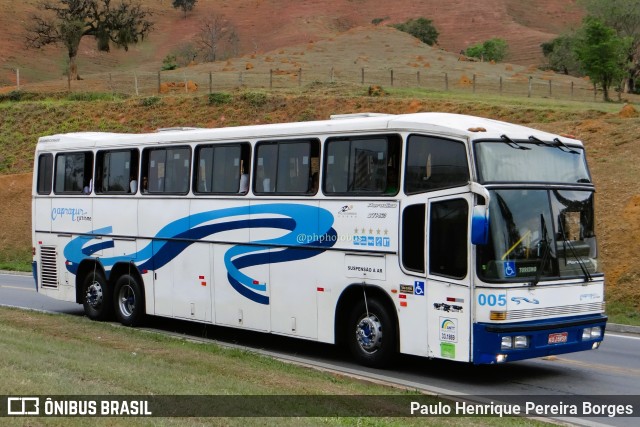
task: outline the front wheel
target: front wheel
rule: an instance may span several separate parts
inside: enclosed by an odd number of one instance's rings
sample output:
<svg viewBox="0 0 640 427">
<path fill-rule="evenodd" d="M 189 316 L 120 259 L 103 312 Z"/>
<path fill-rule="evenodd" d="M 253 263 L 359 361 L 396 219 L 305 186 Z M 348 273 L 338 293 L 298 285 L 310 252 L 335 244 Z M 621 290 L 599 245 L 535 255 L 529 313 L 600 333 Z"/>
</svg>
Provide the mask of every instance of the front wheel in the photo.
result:
<svg viewBox="0 0 640 427">
<path fill-rule="evenodd" d="M 359 300 L 355 305 L 349 317 L 347 333 L 347 344 L 354 358 L 362 365 L 380 368 L 388 365 L 396 354 L 397 350 L 397 335 L 395 322 L 393 317 L 382 303 L 376 299 L 369 299 L 366 306 L 364 300 Z"/>
<path fill-rule="evenodd" d="M 99 270 L 94 270 L 87 275 L 84 281 L 82 291 L 82 298 L 85 314 L 92 320 L 100 321 L 109 320 L 112 313 L 112 296 L 111 289 L 108 285 L 104 276 Z"/>
<path fill-rule="evenodd" d="M 136 326 L 142 323 L 144 316 L 144 299 L 140 285 L 136 279 L 131 275 L 125 274 L 118 279 L 115 286 L 115 291 L 114 306 L 117 320 L 126 326 Z"/>
</svg>

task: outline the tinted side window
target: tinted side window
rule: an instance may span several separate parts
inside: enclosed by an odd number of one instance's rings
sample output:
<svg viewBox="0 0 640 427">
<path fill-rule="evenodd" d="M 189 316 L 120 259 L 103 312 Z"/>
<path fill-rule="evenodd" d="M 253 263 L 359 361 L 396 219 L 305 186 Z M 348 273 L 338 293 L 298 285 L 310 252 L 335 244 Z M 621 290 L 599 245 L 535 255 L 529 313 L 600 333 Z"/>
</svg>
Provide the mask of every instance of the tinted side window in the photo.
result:
<svg viewBox="0 0 640 427">
<path fill-rule="evenodd" d="M 248 189 L 250 148 L 249 144 L 244 143 L 242 144 L 207 146 L 199 146 L 196 150 L 196 161 L 197 169 L 194 184 L 194 193 L 246 193 Z"/>
<path fill-rule="evenodd" d="M 56 164 L 54 189 L 56 194 L 89 194 L 92 190 L 93 152 L 78 152 L 76 153 L 61 153 L 56 156 Z"/>
<path fill-rule="evenodd" d="M 463 198 L 431 203 L 429 241 L 429 273 L 461 279 L 467 276 L 467 239 L 468 217 L 468 204 Z"/>
<path fill-rule="evenodd" d="M 389 136 L 384 135 L 380 136 L 333 138 L 326 142 L 324 192 L 328 194 L 396 195 L 398 190 L 399 173 L 398 160 L 400 156 L 400 138 L 394 135 Z"/>
<path fill-rule="evenodd" d="M 51 193 L 52 182 L 53 180 L 53 154 L 41 154 L 38 159 L 38 166 L 37 189 L 36 189 L 38 194 L 47 195 Z"/>
<path fill-rule="evenodd" d="M 426 233 L 425 226 L 425 213 L 426 211 L 425 204 L 418 204 L 416 205 L 411 205 L 404 209 L 402 219 L 402 263 L 406 269 L 418 272 L 424 272 L 425 254 L 425 237 Z"/>
<path fill-rule="evenodd" d="M 302 141 L 261 142 L 257 145 L 256 152 L 254 192 L 259 193 L 304 194 L 316 194 L 319 168 L 319 142 L 315 140 L 305 140 Z"/>
<path fill-rule="evenodd" d="M 137 193 L 138 154 L 137 150 L 117 150 L 115 151 L 101 151 L 97 153 L 96 172 L 96 183 L 95 187 L 96 193 L 103 194 L 116 194 Z"/>
<path fill-rule="evenodd" d="M 429 191 L 466 184 L 469 180 L 469 173 L 465 145 L 461 142 L 431 136 L 411 135 L 408 140 L 405 176 L 405 193 L 409 194 Z"/>
<path fill-rule="evenodd" d="M 143 193 L 151 193 L 186 194 L 189 190 L 190 162 L 190 156 L 191 152 L 189 147 L 169 147 L 167 148 L 148 149 L 144 151 L 143 158 L 142 189 Z"/>
</svg>

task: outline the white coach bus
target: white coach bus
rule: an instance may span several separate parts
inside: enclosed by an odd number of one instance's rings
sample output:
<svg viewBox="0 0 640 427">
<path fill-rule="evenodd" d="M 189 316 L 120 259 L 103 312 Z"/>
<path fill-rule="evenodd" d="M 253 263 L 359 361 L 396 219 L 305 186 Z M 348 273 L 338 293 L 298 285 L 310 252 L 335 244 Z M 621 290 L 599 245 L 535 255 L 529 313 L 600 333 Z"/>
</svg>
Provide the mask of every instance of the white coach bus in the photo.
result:
<svg viewBox="0 0 640 427">
<path fill-rule="evenodd" d="M 324 121 L 209 129 L 168 129 L 145 134 L 83 132 L 40 137 L 36 150 L 33 189 L 33 269 L 38 291 L 51 297 L 84 305 L 87 316 L 98 321 L 115 317 L 125 325 L 138 325 L 146 315 L 162 316 L 346 345 L 361 364 L 383 367 L 397 353 L 483 364 L 504 362 L 598 348 L 604 336 L 604 278 L 598 267 L 594 223 L 594 191 L 582 144 L 573 138 L 479 117 L 439 113 L 396 115 L 366 113 L 336 116 Z"/>
</svg>

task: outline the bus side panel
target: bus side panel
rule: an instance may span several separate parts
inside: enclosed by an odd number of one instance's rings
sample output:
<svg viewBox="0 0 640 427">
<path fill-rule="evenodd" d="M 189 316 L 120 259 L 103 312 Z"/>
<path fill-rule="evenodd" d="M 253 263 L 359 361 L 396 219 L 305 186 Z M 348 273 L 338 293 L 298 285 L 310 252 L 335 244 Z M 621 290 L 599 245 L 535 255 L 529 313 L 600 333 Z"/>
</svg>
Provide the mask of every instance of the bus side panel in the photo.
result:
<svg viewBox="0 0 640 427">
<path fill-rule="evenodd" d="M 289 248 L 279 250 L 275 249 L 270 251 L 271 258 L 274 263 L 270 264 L 271 296 L 271 326 L 274 333 L 317 339 L 317 314 L 316 295 L 318 284 L 317 278 L 323 274 L 310 274 L 317 266 L 318 258 L 313 258 L 281 262 L 283 257 L 304 258 L 310 256 L 310 250 Z"/>
<path fill-rule="evenodd" d="M 104 248 L 102 252 L 102 263 L 108 275 L 114 264 L 118 262 L 134 262 L 138 260 L 136 237 L 138 233 L 138 200 L 127 196 L 114 198 L 108 197 L 95 197 L 93 204 L 94 208 L 93 225 L 96 233 L 104 235 L 101 242 Z M 117 214 L 114 214 L 114 205 L 118 205 Z"/>
<path fill-rule="evenodd" d="M 51 199 L 51 233 L 48 241 L 43 241 L 43 245 L 52 245 L 56 247 L 57 259 L 56 265 L 59 285 L 57 298 L 67 301 L 76 301 L 75 287 L 76 283 L 75 272 L 81 261 L 88 256 L 88 249 L 94 241 L 90 238 L 80 236 L 92 234 L 93 230 L 92 217 L 93 219 L 92 198 L 78 196 L 74 197 L 56 198 Z M 102 254 L 96 251 L 98 257 Z M 69 245 L 73 241 L 75 245 Z"/>
<path fill-rule="evenodd" d="M 152 239 L 152 252 L 144 256 L 152 255 L 148 262 L 149 270 L 153 270 L 154 286 L 154 294 L 147 293 L 146 298 L 154 298 L 156 315 L 173 316 L 173 281 L 180 278 L 174 275 L 174 260 L 186 246 L 178 240 L 188 229 L 189 204 L 183 199 L 164 198 L 166 199 L 146 199 L 141 203 L 138 212 L 138 228 L 141 236 Z"/>
<path fill-rule="evenodd" d="M 211 261 L 213 249 L 209 243 L 195 242 L 188 247 L 172 261 L 173 267 L 173 316 L 191 320 L 210 322 L 212 321 L 211 313 L 212 305 Z"/>
<path fill-rule="evenodd" d="M 235 281 L 239 274 L 231 267 L 226 264 L 234 261 L 238 263 L 249 263 L 257 258 L 246 258 L 247 255 L 227 256 L 235 251 L 252 250 L 249 256 L 254 257 L 263 257 L 268 260 L 270 250 L 262 247 L 222 244 L 214 245 L 213 264 L 213 274 L 215 298 L 214 302 L 215 324 L 268 332 L 272 329 L 270 327 L 269 284 L 269 267 L 268 263 L 259 264 L 242 268 L 241 272 L 244 277 L 248 278 L 249 282 L 241 278 L 242 283 Z M 233 276 L 228 273 L 231 268 Z M 266 287 L 266 291 L 261 290 Z"/>
<path fill-rule="evenodd" d="M 398 293 L 392 294 L 397 312 L 399 325 L 399 350 L 401 353 L 421 356 L 428 356 L 427 333 L 428 322 L 427 319 L 427 301 L 428 289 L 425 288 L 425 279 L 415 277 L 400 275 L 396 268 L 392 268 L 389 272 L 390 283 L 396 283 L 396 289 L 398 289 Z M 398 262 L 397 258 L 393 256 L 388 257 L 387 266 L 397 266 Z"/>
</svg>

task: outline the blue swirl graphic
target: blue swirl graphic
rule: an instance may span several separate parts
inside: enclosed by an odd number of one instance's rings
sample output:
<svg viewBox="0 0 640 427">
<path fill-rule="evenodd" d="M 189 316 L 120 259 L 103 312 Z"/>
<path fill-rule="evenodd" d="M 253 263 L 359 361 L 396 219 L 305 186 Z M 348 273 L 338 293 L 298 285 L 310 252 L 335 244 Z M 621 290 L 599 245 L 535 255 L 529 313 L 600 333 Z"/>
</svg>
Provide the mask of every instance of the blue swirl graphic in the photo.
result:
<svg viewBox="0 0 640 427">
<path fill-rule="evenodd" d="M 306 259 L 316 256 L 334 245 L 337 240 L 337 232 L 332 228 L 334 219 L 330 212 L 322 208 L 305 205 L 276 203 L 230 208 L 208 211 L 188 216 L 172 222 L 163 227 L 152 239 L 154 243 L 150 243 L 136 253 L 114 257 L 100 258 L 100 262 L 108 273 L 117 262 L 128 262 L 135 258 L 138 270 L 156 270 L 167 264 L 194 242 L 205 237 L 226 231 L 248 228 L 255 229 L 259 228 L 280 229 L 289 231 L 285 235 L 276 238 L 249 242 L 253 245 L 235 245 L 224 254 L 224 261 L 230 285 L 240 294 L 257 303 L 269 305 L 269 297 L 264 293 L 268 290 L 266 283 L 261 283 L 240 271 L 247 267 Z M 100 250 L 114 247 L 113 240 L 92 244 L 88 244 L 96 238 L 91 235 L 102 236 L 112 234 L 112 227 L 108 226 L 71 240 L 65 247 L 63 252 L 69 272 L 76 274 L 80 262 Z M 231 219 L 238 216 L 235 220 L 212 224 L 205 223 L 221 219 Z M 315 238 L 300 244 L 300 236 L 314 236 Z M 277 217 L 245 218 L 250 215 L 277 215 Z"/>
</svg>

